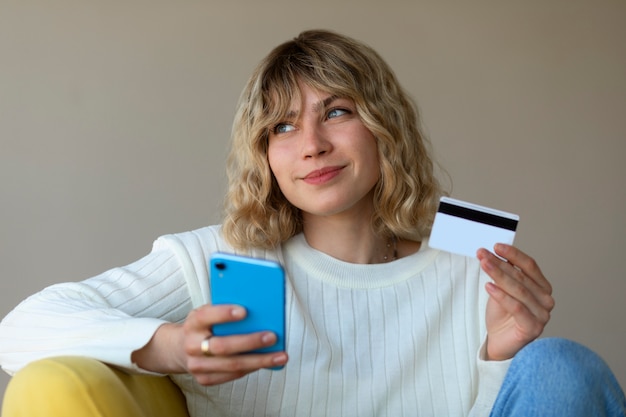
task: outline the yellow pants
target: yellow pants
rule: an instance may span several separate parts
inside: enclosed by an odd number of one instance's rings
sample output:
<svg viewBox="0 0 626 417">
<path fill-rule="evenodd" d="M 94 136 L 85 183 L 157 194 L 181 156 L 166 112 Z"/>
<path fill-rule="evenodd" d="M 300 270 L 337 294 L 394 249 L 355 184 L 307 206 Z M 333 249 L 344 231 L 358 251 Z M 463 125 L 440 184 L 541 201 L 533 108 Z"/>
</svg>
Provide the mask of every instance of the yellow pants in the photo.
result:
<svg viewBox="0 0 626 417">
<path fill-rule="evenodd" d="M 188 417 L 184 396 L 169 378 L 143 375 L 131 375 L 108 366 L 96 360 L 79 357 L 61 357 L 41 360 L 30 364 L 16 374 L 10 381 L 5 393 L 2 409 L 2 417 L 122 417 Z"/>
</svg>

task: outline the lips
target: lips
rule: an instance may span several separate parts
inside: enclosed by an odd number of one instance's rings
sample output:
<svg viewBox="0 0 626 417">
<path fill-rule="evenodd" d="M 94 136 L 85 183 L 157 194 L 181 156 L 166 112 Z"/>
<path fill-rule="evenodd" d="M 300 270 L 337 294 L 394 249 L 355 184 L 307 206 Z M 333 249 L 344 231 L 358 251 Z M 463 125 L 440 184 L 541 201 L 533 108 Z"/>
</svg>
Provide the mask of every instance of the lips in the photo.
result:
<svg viewBox="0 0 626 417">
<path fill-rule="evenodd" d="M 312 171 L 306 175 L 303 179 L 306 183 L 313 184 L 322 184 L 327 182 L 339 175 L 344 166 L 335 166 L 333 167 L 325 167 L 321 169 Z"/>
</svg>

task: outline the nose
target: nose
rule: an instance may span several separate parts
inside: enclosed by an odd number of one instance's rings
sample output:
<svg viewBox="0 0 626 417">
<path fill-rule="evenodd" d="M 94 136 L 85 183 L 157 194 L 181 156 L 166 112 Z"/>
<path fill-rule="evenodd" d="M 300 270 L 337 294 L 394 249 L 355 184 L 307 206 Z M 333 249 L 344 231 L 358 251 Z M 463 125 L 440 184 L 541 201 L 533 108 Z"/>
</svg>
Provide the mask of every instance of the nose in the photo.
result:
<svg viewBox="0 0 626 417">
<path fill-rule="evenodd" d="M 313 158 L 328 153 L 332 148 L 332 143 L 328 140 L 327 135 L 323 128 L 318 125 L 312 124 L 303 128 L 302 141 L 302 156 L 305 158 Z"/>
</svg>

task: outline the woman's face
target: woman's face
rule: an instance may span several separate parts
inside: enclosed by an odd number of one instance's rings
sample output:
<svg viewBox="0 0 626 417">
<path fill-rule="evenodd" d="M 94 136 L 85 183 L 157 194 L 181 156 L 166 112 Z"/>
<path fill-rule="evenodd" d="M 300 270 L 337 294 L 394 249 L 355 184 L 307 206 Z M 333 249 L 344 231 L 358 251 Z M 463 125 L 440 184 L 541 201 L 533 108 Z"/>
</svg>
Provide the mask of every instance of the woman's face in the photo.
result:
<svg viewBox="0 0 626 417">
<path fill-rule="evenodd" d="M 358 115 L 355 104 L 351 100 L 313 89 L 306 85 L 300 84 L 301 98 L 291 103 L 290 111 L 283 122 L 270 129 L 268 152 L 269 165 L 283 194 L 289 202 L 302 211 L 304 220 L 309 216 L 327 216 L 370 213 L 373 207 L 373 189 L 379 178 L 379 165 L 377 144 L 373 135 L 364 125 Z"/>
</svg>

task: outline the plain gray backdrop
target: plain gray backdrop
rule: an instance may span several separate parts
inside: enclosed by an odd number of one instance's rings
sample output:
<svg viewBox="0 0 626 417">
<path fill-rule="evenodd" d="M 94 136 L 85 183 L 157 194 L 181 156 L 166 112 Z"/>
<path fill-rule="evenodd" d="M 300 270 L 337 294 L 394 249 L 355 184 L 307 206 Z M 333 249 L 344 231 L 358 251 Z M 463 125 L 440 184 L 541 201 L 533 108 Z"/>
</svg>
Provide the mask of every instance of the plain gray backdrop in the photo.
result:
<svg viewBox="0 0 626 417">
<path fill-rule="evenodd" d="M 561 0 L 520 2 L 415 0 L 361 1 L 176 1 L 32 1 L 5 0 L 0 3 L 0 316 L 5 316 L 19 301 L 43 287 L 58 282 L 80 280 L 146 255 L 155 237 L 219 222 L 222 197 L 225 188 L 224 163 L 236 100 L 253 67 L 272 47 L 308 28 L 330 28 L 368 42 L 387 59 L 410 94 L 416 99 L 436 156 L 452 177 L 454 197 L 517 213 L 522 217 L 516 243 L 535 257 L 554 286 L 557 306 L 545 334 L 571 338 L 592 347 L 611 365 L 623 385 L 626 381 L 625 333 L 626 279 L 622 262 L 626 245 L 626 163 L 626 3 L 620 0 L 576 1 Z M 1 374 L 0 393 L 10 378 Z"/>
</svg>

